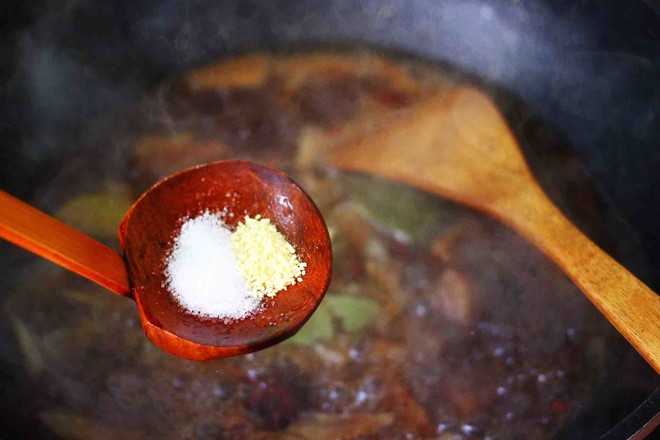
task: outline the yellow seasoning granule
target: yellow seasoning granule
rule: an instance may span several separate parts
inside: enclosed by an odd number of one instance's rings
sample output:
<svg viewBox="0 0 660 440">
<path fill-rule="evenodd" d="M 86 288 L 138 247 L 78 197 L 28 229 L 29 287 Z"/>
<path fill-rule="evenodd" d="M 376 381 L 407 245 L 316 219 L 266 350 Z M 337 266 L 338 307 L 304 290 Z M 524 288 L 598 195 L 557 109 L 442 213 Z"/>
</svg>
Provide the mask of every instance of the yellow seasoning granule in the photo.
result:
<svg viewBox="0 0 660 440">
<path fill-rule="evenodd" d="M 306 272 L 306 263 L 301 261 L 297 255 L 294 248 L 269 220 L 258 215 L 253 218 L 246 216 L 244 222 L 239 223 L 231 238 L 232 247 L 236 255 L 239 268 L 245 278 L 248 285 L 259 297 L 272 297 L 289 286 L 301 281 Z"/>
</svg>

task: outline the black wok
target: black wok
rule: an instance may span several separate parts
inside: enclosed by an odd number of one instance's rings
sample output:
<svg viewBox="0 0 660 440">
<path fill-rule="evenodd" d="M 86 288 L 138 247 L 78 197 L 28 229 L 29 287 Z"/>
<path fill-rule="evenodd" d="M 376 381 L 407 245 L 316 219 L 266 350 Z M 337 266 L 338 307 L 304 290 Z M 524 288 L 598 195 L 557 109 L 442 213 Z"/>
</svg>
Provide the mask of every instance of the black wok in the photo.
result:
<svg viewBox="0 0 660 440">
<path fill-rule="evenodd" d="M 83 1 L 68 2 L 11 2 L 5 5 L 2 79 L 6 96 L 2 117 L 3 146 L 0 155 L 0 187 L 28 200 L 33 198 L 63 166 L 81 166 L 76 158 L 97 148 L 90 124 L 111 130 L 122 124 L 121 110 L 134 104 L 149 87 L 188 68 L 245 51 L 321 45 L 348 46 L 359 44 L 446 63 L 501 96 L 505 112 L 526 150 L 536 174 L 556 199 L 562 196 L 543 175 L 551 149 L 567 145 L 581 160 L 583 171 L 600 195 L 600 206 L 608 222 L 591 228 L 598 242 L 657 292 L 660 286 L 660 234 L 656 226 L 660 223 L 660 173 L 660 137 L 658 120 L 660 63 L 660 16 L 655 2 L 504 1 L 357 0 L 176 2 L 172 1 L 103 2 Z M 610 374 L 559 435 L 565 438 L 593 438 L 611 431 L 609 438 L 628 438 L 649 422 L 658 424 L 659 401 L 658 378 L 621 340 L 612 355 Z M 2 433 L 47 436 L 47 432 L 33 422 L 29 397 L 21 393 L 23 379 L 20 361 L 2 363 Z M 97 170 L 113 163 L 111 152 L 83 164 Z M 574 208 L 564 205 L 577 223 L 589 229 Z M 0 349 L 10 354 L 17 349 L 3 338 Z M 12 281 L 3 267 L 2 288 L 11 288 Z M 3 243 L 0 252 L 13 265 L 8 248 Z"/>
</svg>

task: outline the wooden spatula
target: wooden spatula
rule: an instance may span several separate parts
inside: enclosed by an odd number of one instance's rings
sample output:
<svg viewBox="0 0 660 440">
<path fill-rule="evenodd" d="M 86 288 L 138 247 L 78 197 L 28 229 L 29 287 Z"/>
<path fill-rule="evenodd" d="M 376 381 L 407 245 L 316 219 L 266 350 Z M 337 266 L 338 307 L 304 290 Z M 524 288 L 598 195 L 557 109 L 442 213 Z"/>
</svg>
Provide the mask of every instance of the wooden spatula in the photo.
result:
<svg viewBox="0 0 660 440">
<path fill-rule="evenodd" d="M 476 89 L 465 87 L 431 96 L 386 124 L 380 124 L 331 149 L 327 154 L 328 163 L 342 169 L 370 173 L 402 182 L 470 206 L 495 217 L 523 235 L 554 260 L 615 327 L 656 370 L 660 373 L 660 297 L 603 251 L 573 225 L 547 197 L 531 173 L 513 135 L 496 107 L 488 97 Z"/>
</svg>

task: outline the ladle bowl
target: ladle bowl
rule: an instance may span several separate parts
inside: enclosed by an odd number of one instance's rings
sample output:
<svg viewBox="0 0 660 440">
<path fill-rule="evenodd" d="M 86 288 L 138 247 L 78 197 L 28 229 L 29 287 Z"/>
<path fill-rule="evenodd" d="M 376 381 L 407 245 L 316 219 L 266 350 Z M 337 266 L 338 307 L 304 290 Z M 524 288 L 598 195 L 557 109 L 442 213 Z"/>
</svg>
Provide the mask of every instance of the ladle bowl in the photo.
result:
<svg viewBox="0 0 660 440">
<path fill-rule="evenodd" d="M 133 298 L 136 302 L 145 333 L 155 345 L 176 356 L 193 360 L 205 360 L 242 354 L 266 348 L 291 336 L 307 321 L 321 301 L 329 284 L 332 266 L 332 252 L 327 228 L 315 204 L 301 188 L 283 173 L 252 162 L 237 160 L 228 160 L 190 168 L 164 179 L 145 192 L 129 210 L 119 226 L 119 240 L 124 253 L 123 260 L 116 252 L 45 214 L 0 191 L 0 236 L 92 280 L 117 293 Z M 270 298 L 265 298 L 257 312 L 241 320 L 201 318 L 184 310 L 168 291 L 164 272 L 167 255 L 184 219 L 205 212 L 225 212 L 225 222 L 231 229 L 246 216 L 260 215 L 271 220 L 307 265 L 304 280 Z M 218 286 L 218 294 L 222 294 L 222 286 Z"/>
</svg>

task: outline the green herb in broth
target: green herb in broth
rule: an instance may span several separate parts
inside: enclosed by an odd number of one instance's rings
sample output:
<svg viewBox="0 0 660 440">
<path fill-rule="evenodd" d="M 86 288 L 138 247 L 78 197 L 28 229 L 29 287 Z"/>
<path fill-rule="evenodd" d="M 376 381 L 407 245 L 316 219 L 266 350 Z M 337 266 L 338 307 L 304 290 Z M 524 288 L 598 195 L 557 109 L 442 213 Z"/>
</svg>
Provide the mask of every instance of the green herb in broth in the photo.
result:
<svg viewBox="0 0 660 440">
<path fill-rule="evenodd" d="M 335 294 L 325 298 L 329 309 L 333 311 L 343 329 L 349 333 L 361 331 L 369 327 L 378 314 L 379 308 L 375 300 L 351 294 Z"/>
<path fill-rule="evenodd" d="M 116 237 L 118 225 L 132 204 L 125 192 L 107 192 L 90 193 L 77 196 L 69 200 L 56 212 L 55 217 L 73 227 L 89 235 L 105 237 Z"/>
<path fill-rule="evenodd" d="M 318 342 L 332 339 L 335 334 L 335 322 L 339 325 L 340 329 L 348 333 L 355 333 L 366 329 L 372 324 L 379 312 L 379 307 L 376 301 L 368 297 L 358 296 L 360 292 L 355 292 L 355 288 L 353 293 L 343 294 L 328 292 L 320 306 L 304 327 L 293 337 L 288 341 L 298 344 L 312 345 Z"/>
<path fill-rule="evenodd" d="M 355 203 L 360 205 L 367 212 L 367 217 L 387 229 L 404 233 L 407 237 L 416 242 L 420 242 L 428 235 L 431 230 L 437 229 L 438 224 L 443 220 L 442 205 L 437 198 L 405 185 L 381 179 L 378 184 L 373 184 L 374 178 L 370 176 L 358 175 L 348 175 L 343 178 L 345 191 Z"/>
<path fill-rule="evenodd" d="M 291 338 L 284 342 L 287 344 L 313 345 L 320 341 L 324 341 L 331 340 L 334 335 L 334 329 L 332 319 L 333 317 L 331 312 L 324 305 L 326 300 L 324 300 L 306 324 Z"/>
</svg>

